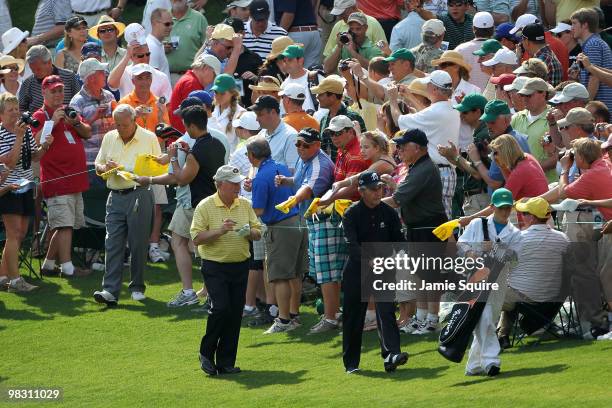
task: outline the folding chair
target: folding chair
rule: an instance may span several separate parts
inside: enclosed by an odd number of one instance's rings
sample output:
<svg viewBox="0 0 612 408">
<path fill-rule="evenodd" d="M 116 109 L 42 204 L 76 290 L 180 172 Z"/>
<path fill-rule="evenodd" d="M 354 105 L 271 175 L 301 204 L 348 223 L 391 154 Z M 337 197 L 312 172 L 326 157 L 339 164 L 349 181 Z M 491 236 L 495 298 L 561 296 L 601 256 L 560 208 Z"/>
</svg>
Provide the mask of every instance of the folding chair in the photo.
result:
<svg viewBox="0 0 612 408">
<path fill-rule="evenodd" d="M 532 304 L 524 302 L 517 303 L 514 312 L 518 314 L 518 318 L 515 321 L 512 338 L 511 342 L 513 346 L 521 343 L 524 338 L 543 328 L 549 333 L 555 337 L 560 338 L 559 331 L 564 330 L 555 323 L 554 319 L 560 312 L 563 302 L 549 302 Z"/>
<path fill-rule="evenodd" d="M 85 266 L 90 267 L 97 255 L 103 252 L 105 248 L 104 244 L 106 232 L 105 224 L 106 206 L 106 202 L 109 192 L 106 188 L 94 188 L 82 193 L 84 204 L 85 227 L 74 230 L 73 235 L 73 248 L 81 248 L 84 250 L 76 254 Z"/>
<path fill-rule="evenodd" d="M 33 276 L 38 279 L 42 279 L 41 269 L 42 265 L 40 258 L 38 260 L 38 266 L 35 266 L 35 261 L 36 257 L 33 256 L 32 247 L 33 249 L 33 243 L 36 238 L 33 233 L 33 221 L 31 221 L 26 236 L 22 242 L 18 252 L 18 268 L 20 269 L 25 268 L 28 272 L 30 279 Z M 3 249 L 6 239 L 6 234 L 3 223 L 0 220 L 0 245 Z M 2 252 L 0 250 L 0 258 Z"/>
</svg>

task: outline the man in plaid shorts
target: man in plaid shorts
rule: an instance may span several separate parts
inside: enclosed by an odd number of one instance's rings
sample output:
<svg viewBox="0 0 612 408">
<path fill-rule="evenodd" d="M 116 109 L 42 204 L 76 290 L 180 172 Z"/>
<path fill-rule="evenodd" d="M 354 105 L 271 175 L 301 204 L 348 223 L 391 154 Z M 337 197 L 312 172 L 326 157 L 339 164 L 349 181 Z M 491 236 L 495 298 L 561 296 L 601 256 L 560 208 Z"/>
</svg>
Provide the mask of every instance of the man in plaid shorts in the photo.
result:
<svg viewBox="0 0 612 408">
<path fill-rule="evenodd" d="M 310 271 L 314 269 L 317 281 L 321 286 L 324 305 L 324 317 L 310 330 L 310 334 L 321 333 L 338 328 L 337 314 L 339 310 L 340 290 L 340 283 L 342 279 L 342 271 L 348 255 L 347 246 L 341 226 L 341 217 L 334 212 L 329 216 L 320 219 L 319 223 L 310 231 L 309 242 L 312 248 L 310 262 Z M 347 116 L 339 115 L 332 119 L 324 132 L 330 132 L 332 143 L 338 148 L 334 174 L 334 182 L 338 182 L 366 170 L 369 166 L 370 162 L 361 158 L 359 141 L 356 132 L 354 123 Z M 326 194 L 319 204 L 322 207 L 331 204 L 337 199 L 351 199 L 356 202 L 360 199 L 356 184 L 336 190 L 332 189 L 331 194 Z"/>
</svg>

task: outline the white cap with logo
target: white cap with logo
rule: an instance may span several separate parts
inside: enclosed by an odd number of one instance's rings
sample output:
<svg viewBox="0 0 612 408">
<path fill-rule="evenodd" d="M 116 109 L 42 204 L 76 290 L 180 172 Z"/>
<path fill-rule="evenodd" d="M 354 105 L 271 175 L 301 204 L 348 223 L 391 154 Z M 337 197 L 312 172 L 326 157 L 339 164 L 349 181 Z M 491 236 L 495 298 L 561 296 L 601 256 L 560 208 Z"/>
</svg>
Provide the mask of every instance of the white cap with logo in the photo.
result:
<svg viewBox="0 0 612 408">
<path fill-rule="evenodd" d="M 305 87 L 297 83 L 289 83 L 282 88 L 279 92 L 279 96 L 286 96 L 292 99 L 301 100 L 305 100 L 306 96 L 306 92 Z"/>
<path fill-rule="evenodd" d="M 145 45 L 146 43 L 146 33 L 145 28 L 141 25 L 137 23 L 131 23 L 125 28 L 124 35 L 125 40 L 128 45 L 134 44 Z"/>
<path fill-rule="evenodd" d="M 482 62 L 482 65 L 487 66 L 493 66 L 499 64 L 518 65 L 518 59 L 515 52 L 504 47 L 500 49 L 496 52 L 492 58 L 486 61 Z"/>
<path fill-rule="evenodd" d="M 429 76 L 425 78 L 427 82 L 432 84 L 440 88 L 445 89 L 452 89 L 452 79 L 450 75 L 445 71 L 439 70 L 434 70 Z"/>
<path fill-rule="evenodd" d="M 474 15 L 473 20 L 473 27 L 480 28 L 490 28 L 494 27 L 494 21 L 493 17 L 490 13 L 486 12 L 478 12 Z"/>
</svg>

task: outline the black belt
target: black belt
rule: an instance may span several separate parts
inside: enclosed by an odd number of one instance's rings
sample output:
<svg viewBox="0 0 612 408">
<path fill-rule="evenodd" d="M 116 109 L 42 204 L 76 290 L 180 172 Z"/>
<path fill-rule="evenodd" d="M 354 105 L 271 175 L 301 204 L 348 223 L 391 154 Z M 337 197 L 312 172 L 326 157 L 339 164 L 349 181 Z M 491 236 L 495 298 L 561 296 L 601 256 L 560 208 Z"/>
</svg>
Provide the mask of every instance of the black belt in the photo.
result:
<svg viewBox="0 0 612 408">
<path fill-rule="evenodd" d="M 471 196 L 479 194 L 483 194 L 488 193 L 484 190 L 475 190 L 466 192 L 465 193 L 466 196 Z"/>
<path fill-rule="evenodd" d="M 101 9 L 96 11 L 90 12 L 78 12 L 73 10 L 73 14 L 83 15 L 87 16 L 91 16 L 96 15 L 102 12 L 106 12 L 108 10 L 106 9 Z"/>
<path fill-rule="evenodd" d="M 452 166 L 444 164 L 438 164 L 436 165 L 440 168 L 451 168 Z"/>
<path fill-rule="evenodd" d="M 122 195 L 128 194 L 137 190 L 140 187 L 132 187 L 134 188 L 120 189 L 112 189 L 111 191 L 112 193 L 116 193 Z"/>
<path fill-rule="evenodd" d="M 593 209 L 589 208 L 578 208 L 574 211 L 581 212 L 587 212 L 592 213 L 593 211 Z"/>
</svg>

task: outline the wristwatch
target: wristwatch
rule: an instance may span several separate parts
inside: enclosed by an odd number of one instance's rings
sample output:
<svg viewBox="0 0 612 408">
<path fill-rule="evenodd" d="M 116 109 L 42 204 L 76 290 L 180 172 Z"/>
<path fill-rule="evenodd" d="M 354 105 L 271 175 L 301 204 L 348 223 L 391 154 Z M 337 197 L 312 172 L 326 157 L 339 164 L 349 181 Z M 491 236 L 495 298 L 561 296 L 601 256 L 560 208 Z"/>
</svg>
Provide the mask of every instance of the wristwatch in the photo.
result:
<svg viewBox="0 0 612 408">
<path fill-rule="evenodd" d="M 177 162 L 178 160 L 178 158 L 176 157 L 171 157 L 170 160 L 172 162 Z"/>
</svg>

